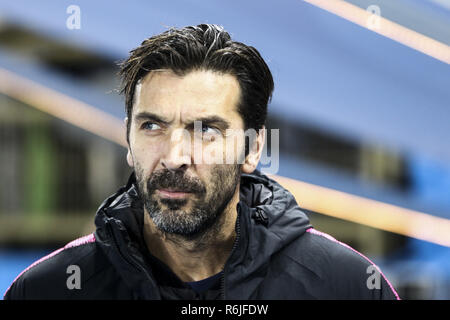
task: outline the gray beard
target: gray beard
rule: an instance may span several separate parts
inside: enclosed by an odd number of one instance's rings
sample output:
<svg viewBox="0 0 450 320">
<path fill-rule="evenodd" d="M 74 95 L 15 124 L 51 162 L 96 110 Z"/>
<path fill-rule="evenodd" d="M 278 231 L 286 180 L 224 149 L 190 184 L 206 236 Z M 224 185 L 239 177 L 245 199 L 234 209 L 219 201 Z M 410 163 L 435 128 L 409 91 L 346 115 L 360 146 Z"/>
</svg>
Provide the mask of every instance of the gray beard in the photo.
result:
<svg viewBox="0 0 450 320">
<path fill-rule="evenodd" d="M 180 199 L 156 199 L 154 189 L 151 185 L 151 179 L 147 180 L 146 186 L 144 181 L 140 180 L 137 173 L 139 190 L 154 190 L 149 193 L 148 192 L 140 193 L 142 199 L 146 210 L 156 227 L 168 237 L 174 239 L 194 241 L 205 244 L 209 243 L 209 238 L 217 234 L 224 222 L 223 215 L 236 192 L 238 184 L 240 181 L 240 165 L 221 165 L 214 167 L 210 185 L 210 189 L 203 193 L 194 193 L 195 197 L 191 198 L 192 204 L 191 208 L 187 211 L 182 208 L 190 200 Z M 162 204 L 167 208 L 162 208 Z"/>
</svg>

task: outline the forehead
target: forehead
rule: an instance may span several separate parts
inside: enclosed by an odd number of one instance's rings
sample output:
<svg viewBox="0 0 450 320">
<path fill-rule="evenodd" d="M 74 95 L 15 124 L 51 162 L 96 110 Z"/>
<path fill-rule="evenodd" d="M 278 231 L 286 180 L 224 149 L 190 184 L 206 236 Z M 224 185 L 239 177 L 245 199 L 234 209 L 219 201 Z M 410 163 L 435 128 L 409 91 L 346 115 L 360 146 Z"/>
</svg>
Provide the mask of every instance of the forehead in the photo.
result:
<svg viewBox="0 0 450 320">
<path fill-rule="evenodd" d="M 237 107 L 241 93 L 239 84 L 235 76 L 230 74 L 215 72 L 208 70 L 198 70 L 192 71 L 183 76 L 179 76 L 169 70 L 160 70 L 150 72 L 136 85 L 133 114 L 146 111 L 152 112 L 172 120 L 178 119 L 182 121 L 194 120 L 197 118 L 214 115 L 219 116 L 232 120 L 240 120 L 241 118 L 237 111 Z"/>
</svg>

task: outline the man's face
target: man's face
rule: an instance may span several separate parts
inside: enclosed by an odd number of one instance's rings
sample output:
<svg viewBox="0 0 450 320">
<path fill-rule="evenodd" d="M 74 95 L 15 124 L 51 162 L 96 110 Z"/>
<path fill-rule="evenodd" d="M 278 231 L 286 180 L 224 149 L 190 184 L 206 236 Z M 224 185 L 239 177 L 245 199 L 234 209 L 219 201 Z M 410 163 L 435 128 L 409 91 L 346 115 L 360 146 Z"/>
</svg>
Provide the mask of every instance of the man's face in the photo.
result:
<svg viewBox="0 0 450 320">
<path fill-rule="evenodd" d="M 240 165 L 225 160 L 226 156 L 237 154 L 234 158 L 243 157 L 244 141 L 226 135 L 226 130 L 244 131 L 243 121 L 236 108 L 241 94 L 239 84 L 234 76 L 210 71 L 193 71 L 183 76 L 177 76 L 172 71 L 152 71 L 137 85 L 133 108 L 129 138 L 129 165 L 134 166 L 140 195 L 147 211 L 155 224 L 162 231 L 189 237 L 194 237 L 214 224 L 238 190 L 240 178 Z M 197 153 L 214 150 L 216 159 L 223 159 L 222 164 L 207 162 Z"/>
</svg>

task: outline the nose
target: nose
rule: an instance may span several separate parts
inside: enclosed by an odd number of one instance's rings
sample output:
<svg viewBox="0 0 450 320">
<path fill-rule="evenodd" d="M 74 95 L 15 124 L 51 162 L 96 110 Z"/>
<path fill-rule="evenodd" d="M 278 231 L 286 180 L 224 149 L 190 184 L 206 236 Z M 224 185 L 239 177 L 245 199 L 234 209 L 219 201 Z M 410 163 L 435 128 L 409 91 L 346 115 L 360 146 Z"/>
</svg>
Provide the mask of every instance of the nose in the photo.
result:
<svg viewBox="0 0 450 320">
<path fill-rule="evenodd" d="M 164 152 L 161 158 L 161 165 L 165 168 L 173 171 L 182 169 L 186 170 L 191 164 L 191 146 L 190 137 L 189 133 L 186 134 L 185 130 L 175 130 L 172 134 L 169 140 L 166 144 Z"/>
</svg>

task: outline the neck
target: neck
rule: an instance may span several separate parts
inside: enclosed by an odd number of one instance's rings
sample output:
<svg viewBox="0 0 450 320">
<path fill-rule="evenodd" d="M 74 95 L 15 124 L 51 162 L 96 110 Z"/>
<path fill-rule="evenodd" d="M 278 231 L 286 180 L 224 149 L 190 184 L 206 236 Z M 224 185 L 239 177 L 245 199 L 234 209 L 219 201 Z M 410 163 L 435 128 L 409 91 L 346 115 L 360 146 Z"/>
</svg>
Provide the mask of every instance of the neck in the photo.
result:
<svg viewBox="0 0 450 320">
<path fill-rule="evenodd" d="M 198 237 L 194 239 L 187 239 L 182 236 L 164 233 L 156 227 L 147 211 L 145 209 L 144 228 L 144 236 L 147 247 L 151 254 L 163 262 L 184 282 L 191 281 L 197 281 L 211 276 L 220 272 L 223 268 L 228 257 L 231 252 L 236 237 L 235 226 L 237 215 L 236 207 L 239 200 L 239 188 L 237 188 L 236 193 L 216 222 L 213 226 Z"/>
</svg>

